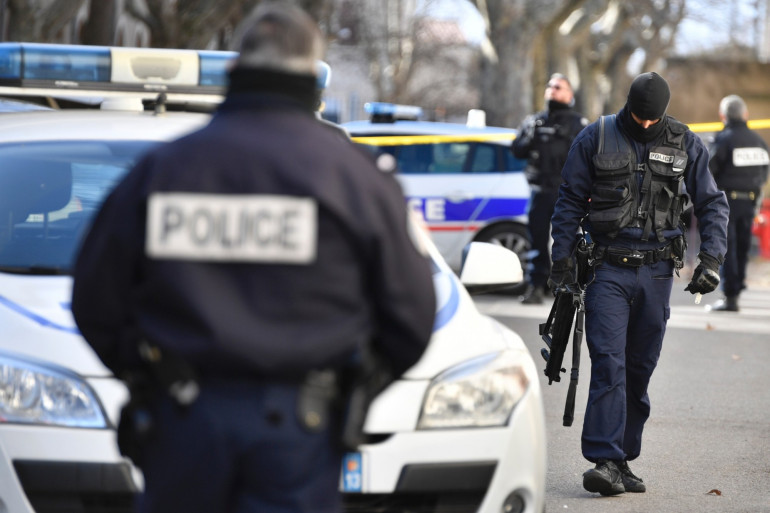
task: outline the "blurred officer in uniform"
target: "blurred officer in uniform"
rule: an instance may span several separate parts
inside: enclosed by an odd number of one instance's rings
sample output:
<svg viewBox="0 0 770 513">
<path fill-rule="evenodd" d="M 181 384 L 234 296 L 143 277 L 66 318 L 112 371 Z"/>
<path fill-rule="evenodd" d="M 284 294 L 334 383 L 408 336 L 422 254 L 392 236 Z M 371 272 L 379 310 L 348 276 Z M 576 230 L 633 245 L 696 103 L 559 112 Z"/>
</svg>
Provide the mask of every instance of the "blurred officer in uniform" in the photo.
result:
<svg viewBox="0 0 770 513">
<path fill-rule="evenodd" d="M 371 343 L 396 376 L 420 359 L 433 329 L 435 302 L 430 264 L 409 233 L 404 195 L 392 175 L 377 168 L 372 158 L 316 119 L 316 60 L 322 57 L 323 41 L 318 27 L 304 11 L 285 2 L 262 3 L 246 22 L 225 101 L 204 129 L 150 151 L 107 198 L 85 242 L 76 264 L 72 306 L 77 325 L 104 363 L 120 377 L 149 366 L 159 386 L 147 394 L 153 429 L 134 455 L 145 476 L 145 489 L 137 504 L 140 512 L 260 513 L 337 512 L 341 508 L 338 490 L 341 460 L 340 415 L 328 415 L 335 393 L 333 370 L 342 369 L 357 357 L 363 345 Z"/>
<path fill-rule="evenodd" d="M 728 229 L 728 245 L 724 263 L 721 268 L 722 288 L 725 298 L 710 306 L 714 311 L 739 311 L 738 298 L 740 293 L 745 287 L 746 270 L 752 235 L 751 228 L 756 211 L 761 199 L 762 188 L 768 177 L 768 147 L 762 138 L 747 126 L 748 110 L 744 101 L 739 96 L 729 95 L 721 100 L 719 107 L 719 115 L 725 125 L 723 130 L 717 134 L 710 148 L 710 156 L 709 167 L 714 176 L 717 186 L 726 193 L 730 209 Z"/>
<path fill-rule="evenodd" d="M 667 82 L 656 73 L 644 73 L 634 78 L 624 107 L 614 116 L 606 116 L 588 126 L 575 140 L 568 157 L 552 222 L 553 238 L 553 266 L 549 283 L 555 290 L 573 282 L 573 254 L 576 244 L 576 233 L 581 225 L 593 242 L 595 265 L 587 275 L 585 331 L 591 362 L 591 379 L 582 435 L 582 455 L 597 466 L 583 474 L 584 489 L 604 495 L 645 491 L 644 482 L 630 471 L 628 462 L 640 456 L 643 427 L 650 413 L 648 384 L 659 357 L 667 321 L 674 271 L 683 266 L 684 246 L 679 216 L 687 194 L 691 197 L 699 224 L 701 241 L 698 265 L 686 290 L 696 295 L 711 292 L 719 285 L 718 269 L 725 253 L 728 206 L 723 192 L 718 190 L 708 167 L 708 152 L 702 141 L 683 124 L 665 113 L 671 96 Z"/>
<path fill-rule="evenodd" d="M 511 148 L 515 157 L 527 160 L 526 175 L 532 191 L 528 214 L 528 234 L 532 247 L 533 257 L 528 268 L 527 277 L 529 289 L 522 299 L 523 304 L 539 304 L 543 302 L 544 292 L 548 291 L 547 283 L 551 263 L 549 251 L 550 235 L 550 223 L 561 182 L 561 171 L 567 156 L 572 141 L 587 124 L 587 119 L 573 110 L 574 100 L 574 93 L 567 77 L 556 72 L 550 77 L 544 94 L 546 109 L 526 118 L 518 130 L 519 135 L 513 142 Z"/>
</svg>

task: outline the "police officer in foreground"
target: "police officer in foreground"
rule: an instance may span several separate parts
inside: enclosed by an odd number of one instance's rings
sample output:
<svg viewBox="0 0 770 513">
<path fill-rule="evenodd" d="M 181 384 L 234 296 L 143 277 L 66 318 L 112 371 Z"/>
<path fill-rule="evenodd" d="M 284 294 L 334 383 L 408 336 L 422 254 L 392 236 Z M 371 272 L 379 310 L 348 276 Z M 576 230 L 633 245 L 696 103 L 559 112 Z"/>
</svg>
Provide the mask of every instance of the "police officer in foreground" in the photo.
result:
<svg viewBox="0 0 770 513">
<path fill-rule="evenodd" d="M 72 307 L 79 329 L 105 364 L 119 376 L 133 376 L 148 368 L 151 379 L 146 399 L 152 428 L 132 453 L 144 474 L 146 488 L 137 501 L 140 512 L 339 512 L 340 416 L 333 413 L 336 371 L 354 364 L 363 346 L 371 344 L 396 377 L 414 364 L 422 355 L 432 330 L 435 302 L 430 265 L 409 234 L 404 196 L 393 176 L 378 169 L 370 157 L 313 116 L 317 102 L 314 71 L 323 49 L 321 33 L 308 14 L 286 2 L 262 3 L 245 25 L 227 96 L 207 127 L 149 152 L 107 198 L 85 242 L 76 264 Z"/>
<path fill-rule="evenodd" d="M 745 287 L 746 270 L 752 235 L 751 229 L 756 210 L 760 202 L 762 189 L 768 178 L 768 147 L 762 138 L 747 126 L 748 110 L 744 101 L 738 95 L 729 95 L 722 99 L 719 106 L 719 115 L 725 126 L 723 130 L 717 134 L 710 148 L 710 156 L 709 167 L 719 188 L 725 192 L 730 208 L 728 231 L 728 245 L 724 263 L 721 268 L 722 288 L 725 297 L 709 308 L 715 311 L 739 311 L 738 298 L 740 293 Z"/>
<path fill-rule="evenodd" d="M 528 269 L 527 277 L 529 288 L 521 301 L 525 304 L 540 304 L 548 290 L 547 282 L 551 264 L 549 251 L 550 237 L 550 223 L 561 182 L 561 171 L 567 156 L 572 141 L 587 124 L 587 119 L 573 110 L 574 100 L 574 93 L 570 83 L 566 76 L 556 72 L 550 77 L 545 92 L 546 109 L 526 118 L 518 130 L 519 135 L 513 142 L 511 148 L 515 157 L 527 160 L 526 175 L 531 188 L 531 196 L 528 214 L 528 234 L 534 255 Z"/>
<path fill-rule="evenodd" d="M 666 113 L 670 97 L 668 83 L 656 73 L 644 73 L 634 78 L 625 105 L 616 115 L 603 117 L 586 128 L 574 141 L 562 174 L 564 178 L 552 221 L 553 239 L 553 266 L 549 283 L 555 291 L 573 282 L 573 254 L 576 244 L 576 233 L 581 225 L 593 242 L 595 264 L 588 276 L 585 297 L 585 332 L 591 360 L 591 378 L 582 434 L 582 454 L 596 466 L 583 474 L 583 486 L 588 491 L 608 495 L 647 490 L 643 480 L 632 473 L 627 463 L 640 456 L 643 429 L 650 412 L 648 384 L 660 354 L 667 320 L 674 273 L 683 264 L 683 235 L 679 218 L 687 193 L 692 200 L 701 238 L 699 262 L 686 289 L 696 295 L 713 291 L 719 284 L 719 267 L 725 253 L 728 206 L 723 192 L 718 190 L 708 167 L 708 152 L 701 140 L 684 125 Z"/>
</svg>

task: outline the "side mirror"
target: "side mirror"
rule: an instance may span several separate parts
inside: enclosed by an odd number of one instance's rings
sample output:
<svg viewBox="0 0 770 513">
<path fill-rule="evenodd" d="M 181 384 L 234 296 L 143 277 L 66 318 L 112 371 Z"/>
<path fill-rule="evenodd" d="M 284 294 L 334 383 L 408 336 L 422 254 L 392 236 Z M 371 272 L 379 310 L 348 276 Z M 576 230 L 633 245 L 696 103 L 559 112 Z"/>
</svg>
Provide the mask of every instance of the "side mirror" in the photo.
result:
<svg viewBox="0 0 770 513">
<path fill-rule="evenodd" d="M 523 271 L 518 256 L 513 251 L 498 245 L 482 242 L 472 242 L 465 247 L 459 278 L 470 294 L 481 294 L 503 289 L 515 285 L 523 280 Z"/>
</svg>

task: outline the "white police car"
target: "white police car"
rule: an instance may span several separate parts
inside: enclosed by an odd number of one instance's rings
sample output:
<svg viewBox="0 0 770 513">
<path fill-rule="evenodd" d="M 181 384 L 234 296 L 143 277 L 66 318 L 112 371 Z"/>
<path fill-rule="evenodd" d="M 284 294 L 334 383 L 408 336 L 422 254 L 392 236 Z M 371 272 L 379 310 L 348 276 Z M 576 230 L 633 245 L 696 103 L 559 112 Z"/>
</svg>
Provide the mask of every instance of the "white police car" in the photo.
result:
<svg viewBox="0 0 770 513">
<path fill-rule="evenodd" d="M 70 311 L 71 267 L 79 243 L 101 201 L 147 147 L 199 128 L 209 120 L 208 114 L 142 112 L 142 100 L 156 100 L 160 90 L 176 98 L 178 89 L 191 89 L 211 66 L 224 70 L 223 54 L 200 55 L 183 52 L 113 50 L 96 47 L 73 47 L 0 43 L 0 95 L 52 99 L 46 103 L 73 101 L 116 106 L 130 111 L 79 110 L 3 113 L 0 125 L 0 511 L 19 513 L 58 511 L 85 512 L 130 512 L 134 495 L 142 486 L 141 475 L 116 451 L 115 430 L 120 408 L 127 397 L 125 386 L 111 375 L 78 333 Z M 196 86 L 193 102 L 214 105 L 221 100 L 222 87 L 210 86 L 202 95 Z M 106 87 L 95 80 L 118 76 L 120 55 L 128 62 L 129 71 L 123 70 L 122 94 L 114 81 Z M 126 73 L 161 75 L 166 63 L 181 72 L 177 74 L 166 72 L 165 79 L 154 78 L 146 89 L 147 80 L 128 77 Z M 157 67 L 148 72 L 147 62 Z"/>
<path fill-rule="evenodd" d="M 136 100 L 154 101 L 160 85 L 172 100 L 185 98 L 177 89 L 186 87 L 198 103 L 214 103 L 221 89 L 171 83 L 179 77 L 164 69 L 163 61 L 179 70 L 192 65 L 178 61 L 182 53 L 139 49 L 129 63 L 154 62 L 150 94 L 140 80 L 121 85 L 78 82 L 96 75 L 116 76 L 122 50 L 103 52 L 103 48 L 0 44 L 0 95 L 18 85 L 45 94 L 87 101 L 100 96 L 106 109 L 3 113 L 0 128 L 0 511 L 23 512 L 130 512 L 132 498 L 142 485 L 141 474 L 118 453 L 114 436 L 120 408 L 128 396 L 124 385 L 104 367 L 77 330 L 69 308 L 72 264 L 79 244 L 102 200 L 147 148 L 196 129 L 208 122 L 208 114 L 165 111 L 114 111 L 113 107 L 137 107 Z M 368 442 L 346 458 L 340 477 L 347 510 L 369 511 L 376 504 L 408 511 L 418 507 L 434 509 L 451 504 L 478 512 L 541 512 L 544 503 L 546 458 L 542 396 L 534 363 L 519 336 L 477 311 L 469 295 L 426 236 L 418 230 L 432 258 L 438 306 L 433 337 L 424 358 L 376 399 L 366 420 Z M 521 269 L 512 253 L 487 245 L 473 246 L 467 254 L 462 280 L 473 288 L 522 280 Z M 44 89 L 57 79 L 52 69 L 66 70 L 65 91 Z M 35 77 L 34 62 L 45 62 L 49 71 L 45 78 Z M 198 56 L 199 78 L 205 65 L 206 52 Z M 224 72 L 225 55 L 214 55 Z M 97 65 L 113 69 L 86 72 Z"/>
<path fill-rule="evenodd" d="M 524 262 L 530 249 L 526 228 L 530 189 L 523 171 L 525 162 L 512 156 L 509 147 L 517 132 L 513 129 L 485 126 L 483 111 L 470 111 L 467 124 L 419 121 L 423 111 L 419 107 L 381 103 L 369 103 L 364 106 L 370 114 L 370 120 L 344 123 L 354 141 L 372 147 L 375 151 L 393 154 L 398 162 L 399 177 L 410 205 L 423 214 L 437 247 L 453 269 L 459 269 L 463 248 L 471 241 L 492 242 L 514 250 Z"/>
<path fill-rule="evenodd" d="M 464 511 L 482 513 L 539 513 L 544 511 L 546 460 L 545 430 L 541 390 L 534 362 L 520 337 L 493 319 L 481 314 L 476 308 L 467 290 L 482 290 L 491 284 L 509 284 L 522 280 L 521 267 L 514 253 L 494 245 L 475 242 L 470 244 L 463 263 L 460 280 L 443 259 L 425 231 L 420 233 L 432 259 L 437 308 L 433 334 L 428 348 L 420 361 L 377 397 L 369 411 L 365 425 L 368 441 L 343 461 L 342 488 L 344 492 L 346 511 Z"/>
</svg>

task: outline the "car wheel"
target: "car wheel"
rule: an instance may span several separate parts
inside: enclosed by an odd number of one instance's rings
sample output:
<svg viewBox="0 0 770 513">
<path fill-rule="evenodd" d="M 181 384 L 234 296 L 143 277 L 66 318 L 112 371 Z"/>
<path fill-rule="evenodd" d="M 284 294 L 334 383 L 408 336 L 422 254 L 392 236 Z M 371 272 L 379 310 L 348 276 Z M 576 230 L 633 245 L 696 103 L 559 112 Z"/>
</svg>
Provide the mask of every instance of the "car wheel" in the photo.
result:
<svg viewBox="0 0 770 513">
<path fill-rule="evenodd" d="M 516 253 L 520 261 L 526 277 L 529 254 L 531 246 L 528 236 L 526 227 L 520 224 L 508 222 L 494 225 L 487 227 L 478 233 L 474 240 L 481 242 L 486 242 L 502 246 Z M 523 282 L 505 290 L 502 292 L 509 295 L 521 295 L 525 293 L 527 288 L 526 278 Z"/>
</svg>

